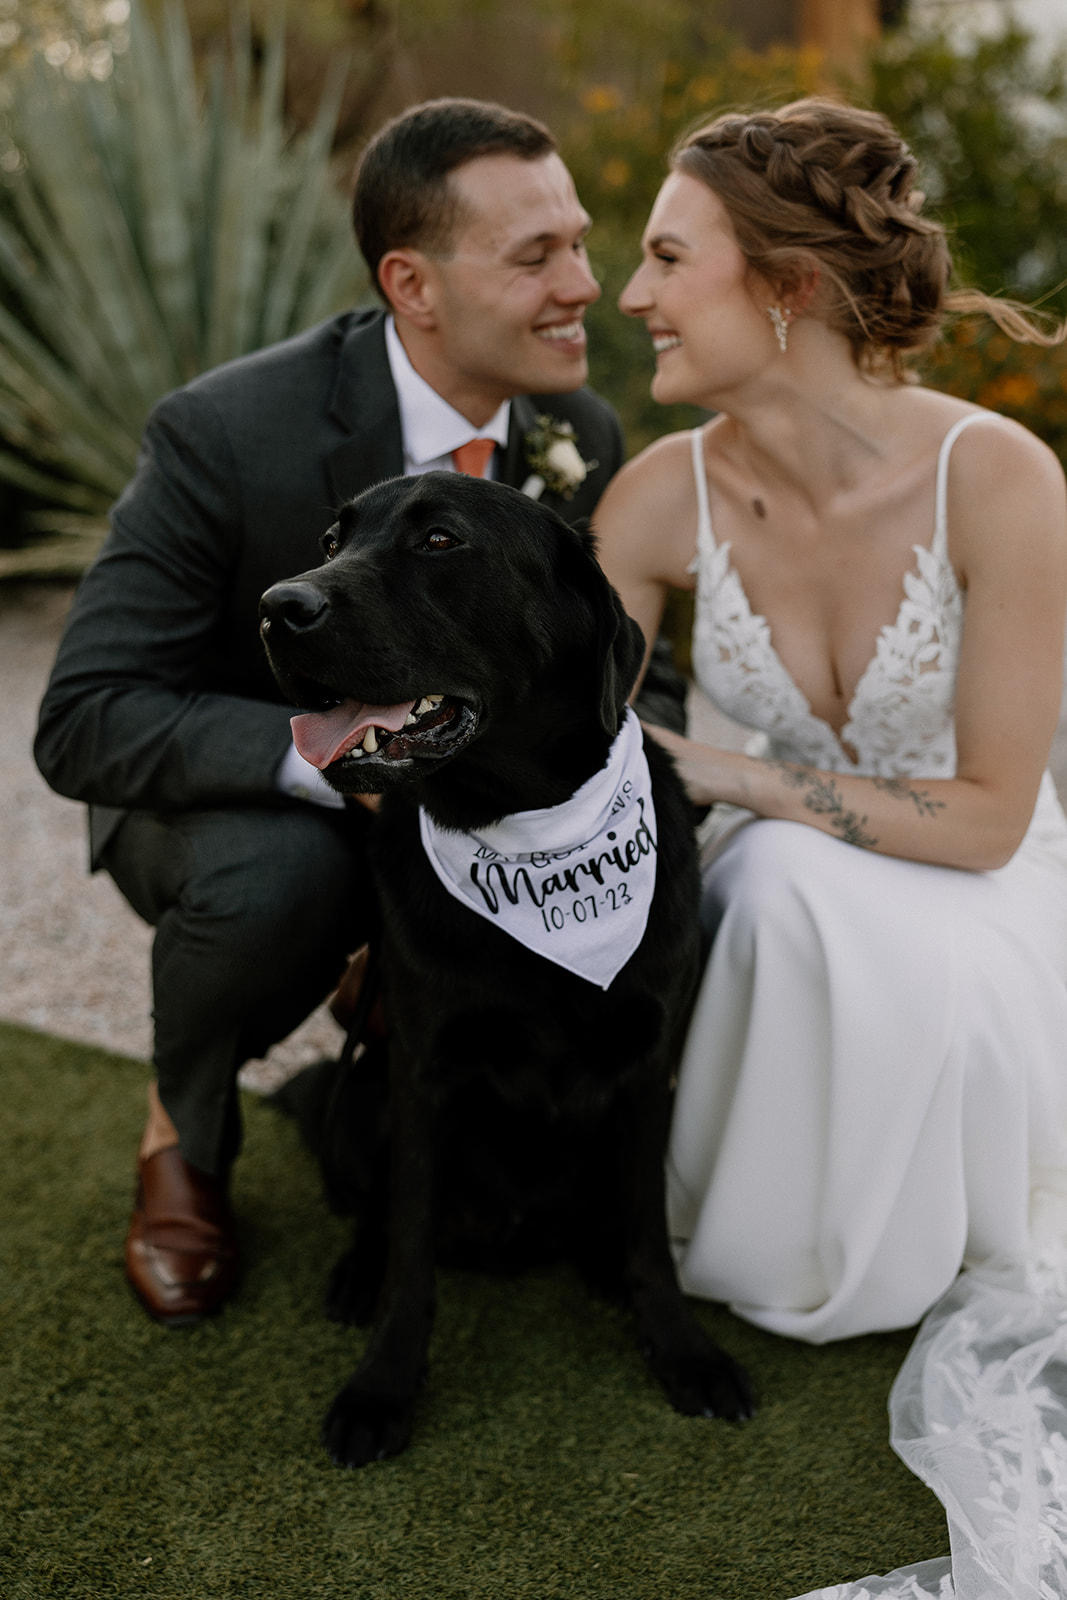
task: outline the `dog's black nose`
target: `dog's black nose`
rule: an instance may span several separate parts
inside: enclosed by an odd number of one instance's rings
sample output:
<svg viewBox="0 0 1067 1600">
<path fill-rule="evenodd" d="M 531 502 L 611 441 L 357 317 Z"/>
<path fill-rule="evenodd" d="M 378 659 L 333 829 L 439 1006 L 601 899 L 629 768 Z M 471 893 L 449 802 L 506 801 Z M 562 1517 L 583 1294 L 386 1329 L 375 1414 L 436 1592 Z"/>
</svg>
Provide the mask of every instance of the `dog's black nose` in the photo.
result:
<svg viewBox="0 0 1067 1600">
<path fill-rule="evenodd" d="M 260 615 L 265 622 L 293 633 L 305 632 L 316 625 L 328 610 L 328 601 L 321 591 L 308 582 L 287 581 L 274 584 L 262 597 L 260 603 Z"/>
</svg>

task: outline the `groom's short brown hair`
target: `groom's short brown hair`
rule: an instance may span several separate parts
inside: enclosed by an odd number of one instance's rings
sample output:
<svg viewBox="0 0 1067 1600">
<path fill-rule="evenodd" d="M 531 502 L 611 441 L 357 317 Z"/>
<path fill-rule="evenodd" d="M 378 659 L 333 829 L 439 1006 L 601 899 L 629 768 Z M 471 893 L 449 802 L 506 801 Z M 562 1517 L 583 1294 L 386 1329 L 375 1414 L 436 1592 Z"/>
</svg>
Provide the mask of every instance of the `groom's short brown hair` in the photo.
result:
<svg viewBox="0 0 1067 1600">
<path fill-rule="evenodd" d="M 534 119 L 494 103 L 458 98 L 443 98 L 419 104 L 386 123 L 367 145 L 357 165 L 353 199 L 353 221 L 360 248 L 375 280 L 380 259 L 391 249 L 413 247 L 438 256 L 447 256 L 461 212 L 460 202 L 448 180 L 452 171 L 484 155 L 504 154 L 532 160 L 554 153 L 558 145 L 548 128 Z"/>
</svg>

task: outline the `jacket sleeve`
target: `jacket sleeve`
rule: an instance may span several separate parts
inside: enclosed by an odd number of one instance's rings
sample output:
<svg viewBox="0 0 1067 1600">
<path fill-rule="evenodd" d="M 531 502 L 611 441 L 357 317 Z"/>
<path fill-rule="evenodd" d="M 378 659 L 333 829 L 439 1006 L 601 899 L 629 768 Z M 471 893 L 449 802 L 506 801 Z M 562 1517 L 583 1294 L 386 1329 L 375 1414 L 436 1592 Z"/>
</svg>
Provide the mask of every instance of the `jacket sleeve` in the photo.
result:
<svg viewBox="0 0 1067 1600">
<path fill-rule="evenodd" d="M 221 419 L 209 397 L 195 391 L 181 391 L 159 404 L 147 426 L 136 475 L 114 509 L 111 534 L 76 596 L 41 709 L 34 753 L 43 776 L 59 793 L 103 806 L 160 810 L 261 801 L 274 794 L 274 775 L 290 741 L 287 706 L 204 688 L 203 664 L 215 646 L 239 555 L 242 535 L 240 484 Z"/>
</svg>

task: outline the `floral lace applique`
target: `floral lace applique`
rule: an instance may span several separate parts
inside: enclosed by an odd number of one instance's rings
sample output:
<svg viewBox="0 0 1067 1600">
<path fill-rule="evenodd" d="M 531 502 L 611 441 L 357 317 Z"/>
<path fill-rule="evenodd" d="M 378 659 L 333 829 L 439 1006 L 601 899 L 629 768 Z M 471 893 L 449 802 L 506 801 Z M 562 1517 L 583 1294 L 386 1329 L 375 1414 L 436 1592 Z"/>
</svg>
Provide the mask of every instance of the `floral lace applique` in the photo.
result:
<svg viewBox="0 0 1067 1600">
<path fill-rule="evenodd" d="M 694 673 L 700 687 L 721 710 L 736 721 L 768 735 L 777 754 L 788 748 L 792 758 L 833 770 L 846 758 L 830 726 L 814 716 L 808 703 L 774 650 L 766 618 L 753 612 L 739 577 L 730 560 L 731 546 L 727 543 L 701 552 L 692 647 Z"/>
<path fill-rule="evenodd" d="M 953 706 L 964 609 L 963 598 L 950 560 L 918 545 L 914 547 L 918 567 L 904 576 L 904 596 L 896 621 L 881 631 L 874 656 L 857 685 L 841 739 L 855 750 L 859 770 L 885 776 L 904 773 L 931 778 L 953 776 L 956 757 Z"/>
<path fill-rule="evenodd" d="M 766 618 L 753 612 L 731 559 L 729 542 L 717 546 L 712 529 L 701 429 L 692 433 L 692 457 L 698 504 L 698 553 L 690 569 L 698 575 L 692 650 L 694 673 L 701 688 L 727 716 L 768 736 L 773 756 L 834 771 L 876 776 L 951 777 L 955 771 L 954 695 L 965 603 L 948 555 L 946 521 L 948 459 L 957 435 L 984 414 L 976 411 L 958 420 L 944 437 L 938 459 L 932 547 L 913 546 L 917 566 L 904 575 L 902 600 L 896 619 L 881 630 L 873 655 L 857 685 L 840 735 L 813 710 L 775 650 Z"/>
<path fill-rule="evenodd" d="M 904 577 L 904 596 L 896 620 L 882 629 L 874 654 L 857 686 L 840 736 L 814 711 L 775 651 L 766 619 L 752 611 L 726 543 L 701 552 L 693 640 L 694 673 L 701 688 L 726 715 L 769 736 L 774 756 L 834 771 L 856 771 L 870 775 L 952 776 L 956 759 L 952 711 L 964 600 L 948 558 L 916 545 L 917 567 Z M 851 760 L 846 745 L 857 753 Z"/>
</svg>

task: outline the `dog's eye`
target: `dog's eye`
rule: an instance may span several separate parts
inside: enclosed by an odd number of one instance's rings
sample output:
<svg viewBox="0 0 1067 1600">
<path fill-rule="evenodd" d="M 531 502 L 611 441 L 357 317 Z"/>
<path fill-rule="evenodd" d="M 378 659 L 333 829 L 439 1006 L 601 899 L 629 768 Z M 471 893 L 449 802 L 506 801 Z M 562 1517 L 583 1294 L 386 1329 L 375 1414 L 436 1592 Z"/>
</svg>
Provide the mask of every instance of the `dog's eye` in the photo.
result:
<svg viewBox="0 0 1067 1600">
<path fill-rule="evenodd" d="M 341 542 L 335 530 L 330 530 L 320 538 L 320 548 L 326 561 L 331 561 L 340 552 Z"/>
<path fill-rule="evenodd" d="M 443 551 L 455 547 L 461 542 L 449 533 L 441 529 L 433 529 L 428 533 L 421 546 L 422 549 L 433 552 Z"/>
</svg>

